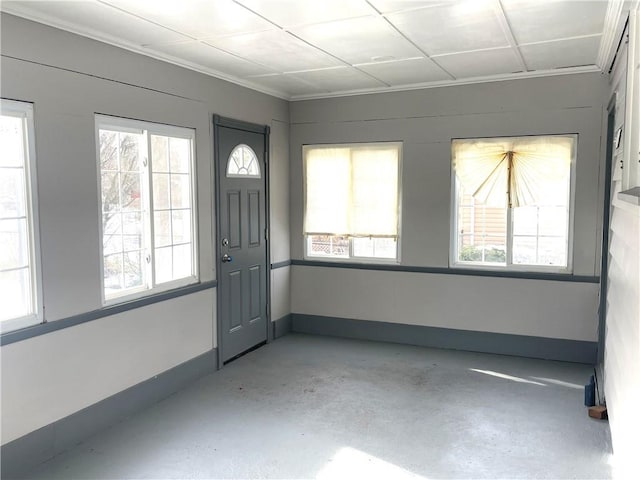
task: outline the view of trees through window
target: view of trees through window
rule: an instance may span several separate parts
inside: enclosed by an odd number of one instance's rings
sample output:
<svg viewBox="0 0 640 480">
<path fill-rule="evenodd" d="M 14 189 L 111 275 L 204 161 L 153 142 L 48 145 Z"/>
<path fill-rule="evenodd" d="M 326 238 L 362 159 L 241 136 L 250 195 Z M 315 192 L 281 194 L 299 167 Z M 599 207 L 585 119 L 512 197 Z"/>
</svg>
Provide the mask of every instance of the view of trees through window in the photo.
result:
<svg viewBox="0 0 640 480">
<path fill-rule="evenodd" d="M 99 159 L 101 182 L 103 269 L 105 298 L 110 298 L 148 289 L 181 279 L 193 278 L 195 274 L 195 264 L 192 177 L 191 138 L 151 133 L 146 130 L 104 125 L 99 131 Z"/>
</svg>

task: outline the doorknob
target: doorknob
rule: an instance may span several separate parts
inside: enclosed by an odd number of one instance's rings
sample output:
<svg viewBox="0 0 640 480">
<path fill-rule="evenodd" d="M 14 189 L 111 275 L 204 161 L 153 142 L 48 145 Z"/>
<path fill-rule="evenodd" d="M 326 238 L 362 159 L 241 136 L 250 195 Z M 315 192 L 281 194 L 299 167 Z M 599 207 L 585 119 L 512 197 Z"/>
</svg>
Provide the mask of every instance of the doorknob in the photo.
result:
<svg viewBox="0 0 640 480">
<path fill-rule="evenodd" d="M 232 257 L 227 254 L 224 254 L 222 257 L 222 262 L 225 263 L 232 262 Z"/>
</svg>

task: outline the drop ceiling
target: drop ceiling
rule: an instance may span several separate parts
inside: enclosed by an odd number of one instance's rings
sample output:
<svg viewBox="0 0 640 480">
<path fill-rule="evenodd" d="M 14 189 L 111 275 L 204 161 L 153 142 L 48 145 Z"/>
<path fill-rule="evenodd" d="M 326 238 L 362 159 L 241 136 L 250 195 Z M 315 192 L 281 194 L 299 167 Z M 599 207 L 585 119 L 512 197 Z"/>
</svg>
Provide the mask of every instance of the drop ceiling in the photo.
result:
<svg viewBox="0 0 640 480">
<path fill-rule="evenodd" d="M 389 0 L 89 0 L 85 1 L 1 1 L 1 10 L 157 58 L 283 98 L 293 100 L 369 92 L 398 90 L 504 79 L 602 70 L 611 41 L 606 20 L 609 5 L 607 0 L 459 0 L 453 1 Z"/>
</svg>

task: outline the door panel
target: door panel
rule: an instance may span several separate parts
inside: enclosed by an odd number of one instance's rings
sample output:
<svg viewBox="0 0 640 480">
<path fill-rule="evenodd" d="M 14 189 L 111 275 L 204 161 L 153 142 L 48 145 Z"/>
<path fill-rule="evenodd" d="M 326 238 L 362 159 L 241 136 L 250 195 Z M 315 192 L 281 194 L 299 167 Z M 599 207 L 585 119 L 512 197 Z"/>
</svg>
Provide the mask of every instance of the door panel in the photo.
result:
<svg viewBox="0 0 640 480">
<path fill-rule="evenodd" d="M 267 268 L 265 154 L 267 129 L 261 132 L 223 125 L 214 122 L 215 126 L 218 213 L 219 212 L 217 240 L 218 265 L 219 331 L 218 339 L 222 362 L 226 361 L 267 340 Z"/>
</svg>

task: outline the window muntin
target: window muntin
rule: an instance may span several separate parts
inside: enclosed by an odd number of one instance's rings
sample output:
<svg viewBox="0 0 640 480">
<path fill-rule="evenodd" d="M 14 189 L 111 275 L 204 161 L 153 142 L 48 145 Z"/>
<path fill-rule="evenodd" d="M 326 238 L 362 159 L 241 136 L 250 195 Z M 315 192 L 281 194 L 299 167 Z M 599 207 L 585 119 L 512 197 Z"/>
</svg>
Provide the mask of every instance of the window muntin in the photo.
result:
<svg viewBox="0 0 640 480">
<path fill-rule="evenodd" d="M 554 136 L 512 137 L 490 139 L 454 140 L 452 145 L 453 159 L 454 212 L 452 238 L 452 265 L 459 266 L 493 267 L 526 270 L 570 271 L 571 267 L 572 184 L 577 135 L 558 135 Z M 497 146 L 495 153 L 505 148 L 503 164 L 474 164 L 477 157 L 483 163 L 488 159 L 487 152 Z M 461 155 L 467 155 L 468 164 L 456 170 L 456 159 L 460 163 Z M 513 153 L 512 163 L 508 162 L 508 151 Z M 519 164 L 517 156 L 519 152 L 524 153 Z M 500 176 L 494 174 L 504 168 Z M 521 167 L 526 162 L 526 169 Z"/>
<path fill-rule="evenodd" d="M 2 148 L 0 156 L 0 306 L 0 328 L 3 332 L 39 323 L 42 317 L 37 219 L 35 177 L 35 152 L 32 104 L 2 99 L 0 103 L 1 107 L 0 124 L 0 144 Z"/>
<path fill-rule="evenodd" d="M 197 281 L 195 230 L 196 226 L 193 166 L 193 147 L 195 135 L 194 130 L 102 116 L 97 116 L 98 157 L 101 189 L 103 294 L 105 303 L 138 297 L 151 292 L 174 288 Z"/>
<path fill-rule="evenodd" d="M 244 144 L 240 144 L 233 149 L 228 160 L 226 176 L 229 178 L 261 178 L 259 161 L 255 153 L 252 148 Z"/>
<path fill-rule="evenodd" d="M 357 260 L 396 261 L 398 256 L 399 206 L 399 191 L 401 144 L 387 142 L 371 144 L 321 145 L 303 147 L 305 174 L 305 207 L 304 232 L 306 239 L 306 256 L 319 257 L 329 259 L 353 259 Z"/>
</svg>

